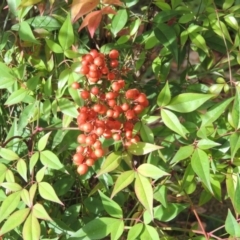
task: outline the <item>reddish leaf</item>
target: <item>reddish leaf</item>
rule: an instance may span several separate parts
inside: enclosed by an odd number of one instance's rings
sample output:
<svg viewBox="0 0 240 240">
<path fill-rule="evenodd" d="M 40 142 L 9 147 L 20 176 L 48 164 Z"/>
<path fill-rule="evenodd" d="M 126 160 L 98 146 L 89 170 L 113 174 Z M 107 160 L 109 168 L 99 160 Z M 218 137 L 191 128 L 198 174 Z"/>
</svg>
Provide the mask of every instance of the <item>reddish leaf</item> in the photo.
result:
<svg viewBox="0 0 240 240">
<path fill-rule="evenodd" d="M 72 22 L 76 22 L 79 18 L 91 11 L 99 4 L 100 0 L 85 0 L 81 1 L 77 0 L 73 0 L 73 2 L 71 8 L 71 16 Z"/>
<path fill-rule="evenodd" d="M 102 14 L 101 13 L 96 15 L 94 16 L 96 17 L 92 17 L 89 19 L 88 26 L 88 30 L 90 34 L 91 38 L 93 38 L 94 34 L 100 23 L 102 18 Z"/>
<path fill-rule="evenodd" d="M 116 14 L 116 11 L 113 10 L 112 7 L 108 6 L 106 7 L 105 7 L 102 9 L 101 10 L 102 14 Z"/>
<path fill-rule="evenodd" d="M 121 1 L 117 0 L 103 0 L 103 4 L 109 4 L 114 5 L 123 6 L 123 3 Z"/>
<path fill-rule="evenodd" d="M 85 17 L 81 25 L 78 30 L 79 31 L 83 28 L 87 26 L 93 17 L 93 19 L 98 18 L 97 15 L 98 17 L 98 15 L 102 17 L 101 11 L 99 10 L 100 11 L 96 11 L 92 12 Z"/>
</svg>

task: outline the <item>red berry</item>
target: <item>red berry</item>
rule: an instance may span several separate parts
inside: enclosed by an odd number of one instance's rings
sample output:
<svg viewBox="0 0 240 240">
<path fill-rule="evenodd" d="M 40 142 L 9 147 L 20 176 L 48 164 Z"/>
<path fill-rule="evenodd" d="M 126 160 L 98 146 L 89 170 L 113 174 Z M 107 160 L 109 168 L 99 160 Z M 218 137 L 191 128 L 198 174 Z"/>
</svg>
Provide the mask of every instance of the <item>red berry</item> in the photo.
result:
<svg viewBox="0 0 240 240">
<path fill-rule="evenodd" d="M 86 174 L 88 170 L 88 166 L 85 164 L 80 164 L 77 169 L 77 172 L 81 175 L 82 175 Z"/>
<path fill-rule="evenodd" d="M 114 59 L 110 61 L 110 65 L 113 69 L 114 68 L 118 67 L 119 64 L 118 60 Z"/>
<path fill-rule="evenodd" d="M 98 157 L 99 158 L 103 156 L 104 154 L 104 152 L 102 148 L 98 148 L 100 149 L 96 149 L 94 152 L 97 158 Z"/>
<path fill-rule="evenodd" d="M 111 59 L 115 59 L 119 57 L 119 53 L 118 50 L 113 49 L 113 51 L 112 49 L 109 53 L 109 58 Z"/>
<path fill-rule="evenodd" d="M 85 100 L 89 98 L 90 96 L 90 95 L 89 91 L 85 90 L 84 89 L 81 93 L 81 98 Z"/>
<path fill-rule="evenodd" d="M 79 89 L 80 88 L 80 84 L 77 82 L 73 82 L 71 85 L 72 88 L 75 89 Z"/>
<path fill-rule="evenodd" d="M 77 153 L 73 155 L 73 162 L 75 165 L 79 165 L 84 161 L 84 157 L 81 153 Z"/>
</svg>

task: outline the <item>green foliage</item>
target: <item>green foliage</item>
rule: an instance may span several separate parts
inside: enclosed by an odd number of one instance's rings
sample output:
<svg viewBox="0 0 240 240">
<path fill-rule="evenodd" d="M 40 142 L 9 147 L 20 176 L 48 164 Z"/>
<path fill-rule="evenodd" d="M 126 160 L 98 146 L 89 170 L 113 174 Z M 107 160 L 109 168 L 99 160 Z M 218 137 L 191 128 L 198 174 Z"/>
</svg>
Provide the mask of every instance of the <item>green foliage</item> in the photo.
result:
<svg viewBox="0 0 240 240">
<path fill-rule="evenodd" d="M 222 239 L 240 238 L 239 216 L 240 212 L 240 81 L 239 72 L 240 56 L 239 52 L 240 40 L 239 34 L 240 2 L 231 0 L 213 1 L 194 1 L 174 0 L 168 1 L 112 0 L 74 1 L 4 0 L 0 5 L 0 93 L 1 97 L 0 112 L 0 239 L 28 240 L 45 239 L 68 239 L 73 240 L 112 239 L 142 240 L 175 239 L 179 236 L 185 239 Z M 139 115 L 130 134 L 141 139 L 128 146 L 122 141 L 100 138 L 105 154 L 90 167 L 85 175 L 78 174 L 72 160 L 80 131 L 77 123 L 80 107 L 91 104 L 80 95 L 86 83 L 84 75 L 80 73 L 82 57 L 91 49 L 97 49 L 106 55 L 113 49 L 119 50 L 119 70 L 114 70 L 118 79 L 125 79 L 125 90 L 135 88 L 146 94 L 149 104 Z M 227 205 L 227 211 L 215 210 L 214 214 L 208 212 L 209 205 Z M 80 84 L 80 90 L 70 87 L 76 82 Z M 94 84 L 104 90 L 104 82 Z M 127 99 L 121 98 L 117 104 L 124 104 Z M 136 105 L 136 99 L 131 99 L 131 107 Z M 96 101 L 104 96 L 92 96 Z"/>
</svg>

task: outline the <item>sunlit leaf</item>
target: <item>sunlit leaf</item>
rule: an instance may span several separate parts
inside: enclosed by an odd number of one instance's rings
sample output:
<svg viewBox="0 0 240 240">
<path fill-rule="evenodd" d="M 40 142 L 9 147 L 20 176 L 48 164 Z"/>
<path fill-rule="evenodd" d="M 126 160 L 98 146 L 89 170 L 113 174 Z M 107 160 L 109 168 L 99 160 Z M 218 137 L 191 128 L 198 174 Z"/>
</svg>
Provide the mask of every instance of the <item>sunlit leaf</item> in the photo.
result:
<svg viewBox="0 0 240 240">
<path fill-rule="evenodd" d="M 44 136 L 39 139 L 38 144 L 38 149 L 39 151 L 43 151 L 45 148 L 48 142 L 49 137 L 51 133 L 52 132 L 48 132 L 48 133 L 44 135 Z"/>
<path fill-rule="evenodd" d="M 115 35 L 124 27 L 128 20 L 128 14 L 126 9 L 122 9 L 118 10 L 116 14 L 113 18 L 111 22 L 111 30 L 114 35 Z"/>
<path fill-rule="evenodd" d="M 14 229 L 22 223 L 27 217 L 30 211 L 30 209 L 29 208 L 25 208 L 14 212 L 7 220 L 3 225 L 0 230 L 0 235 L 2 235 L 8 232 L 13 229 Z"/>
<path fill-rule="evenodd" d="M 43 206 L 44 205 L 42 205 L 38 203 L 37 203 L 33 206 L 32 211 L 33 216 L 37 217 L 36 218 L 45 220 L 52 221 L 51 217 L 49 216 L 47 212 Z"/>
<path fill-rule="evenodd" d="M 168 83 L 169 82 L 167 82 L 159 94 L 157 99 L 157 103 L 159 107 L 162 107 L 168 105 L 169 101 L 170 103 L 171 98 L 171 94 L 170 89 Z"/>
<path fill-rule="evenodd" d="M 18 172 L 25 181 L 27 182 L 27 167 L 26 163 L 24 159 L 19 159 L 17 163 L 17 170 Z"/>
<path fill-rule="evenodd" d="M 126 171 L 122 173 L 121 174 L 117 179 L 115 183 L 114 188 L 112 192 L 111 197 L 112 198 L 119 192 L 130 184 L 131 184 L 135 177 L 135 171 L 133 170 L 128 170 L 130 171 Z"/>
<path fill-rule="evenodd" d="M 23 232 L 22 232 L 24 240 L 33 240 L 40 239 L 41 229 L 40 230 L 40 225 L 37 219 L 33 214 L 32 212 L 31 212 L 28 217 L 24 224 L 23 228 Z"/>
<path fill-rule="evenodd" d="M 56 170 L 63 168 L 63 166 L 58 157 L 52 152 L 48 150 L 43 150 L 45 151 L 40 152 L 40 159 L 43 165 L 47 166 L 48 167 L 54 169 L 58 169 Z"/>
<path fill-rule="evenodd" d="M 158 179 L 164 176 L 170 175 L 169 173 L 165 172 L 159 168 L 151 164 L 147 163 L 145 163 L 141 164 L 137 169 L 137 172 L 146 177 L 155 178 L 153 179 Z"/>
<path fill-rule="evenodd" d="M 141 155 L 145 155 L 149 153 L 157 150 L 163 148 L 163 147 L 148 143 L 141 142 L 137 142 L 132 144 L 127 148 L 128 152 L 134 155 L 140 156 Z"/>
<path fill-rule="evenodd" d="M 233 237 L 240 237 L 240 226 L 239 224 L 234 217 L 231 212 L 229 208 L 228 210 L 228 214 L 225 222 L 225 228 L 227 232 L 228 233 Z"/>
<path fill-rule="evenodd" d="M 138 239 L 138 237 L 142 231 L 142 230 L 144 226 L 144 224 L 142 223 L 137 223 L 137 224 L 131 227 L 128 233 L 127 240 L 133 240 Z"/>
<path fill-rule="evenodd" d="M 26 21 L 22 21 L 20 24 L 19 31 L 19 35 L 21 40 L 23 41 L 30 42 L 35 44 L 39 44 L 39 43 L 38 39 L 37 41 L 29 25 Z"/>
<path fill-rule="evenodd" d="M 9 149 L 4 148 L 0 148 L 0 156 L 4 159 L 9 160 L 7 161 L 11 161 L 19 159 L 19 157 L 16 153 Z"/>
<path fill-rule="evenodd" d="M 134 188 L 136 195 L 138 199 L 145 208 L 150 214 L 152 217 L 153 219 L 153 190 L 148 178 L 145 177 L 140 174 L 136 174 L 135 176 L 136 178 Z"/>
<path fill-rule="evenodd" d="M 56 194 L 54 190 L 50 184 L 46 182 L 42 182 L 38 183 L 38 188 L 40 196 L 45 199 L 51 201 L 58 203 L 62 205 L 64 205 L 60 200 Z"/>
<path fill-rule="evenodd" d="M 19 89 L 13 92 L 9 97 L 5 103 L 5 105 L 13 105 L 19 103 L 24 100 L 28 93 L 29 92 L 25 89 L 21 89 L 23 88 Z"/>
</svg>

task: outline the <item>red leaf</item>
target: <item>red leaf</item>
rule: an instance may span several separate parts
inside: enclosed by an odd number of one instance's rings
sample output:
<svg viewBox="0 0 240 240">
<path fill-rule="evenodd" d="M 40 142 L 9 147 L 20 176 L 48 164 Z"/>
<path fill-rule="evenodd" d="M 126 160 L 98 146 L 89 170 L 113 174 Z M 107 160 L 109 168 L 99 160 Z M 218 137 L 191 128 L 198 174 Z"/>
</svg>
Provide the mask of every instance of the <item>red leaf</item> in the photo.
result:
<svg viewBox="0 0 240 240">
<path fill-rule="evenodd" d="M 91 17 L 89 20 L 88 24 L 88 28 L 91 38 L 93 38 L 93 36 L 100 23 L 102 18 L 102 14 L 98 14 L 94 17 Z"/>
<path fill-rule="evenodd" d="M 87 26 L 88 24 L 89 26 L 89 22 L 94 20 L 90 20 L 93 18 L 93 19 L 96 18 L 98 19 L 99 18 L 98 16 L 102 17 L 102 14 L 100 10 L 99 11 L 95 11 L 88 14 L 84 19 L 81 25 L 78 30 L 79 31 L 83 28 Z"/>
<path fill-rule="evenodd" d="M 71 8 L 71 16 L 72 22 L 76 22 L 79 18 L 91 11 L 99 4 L 100 0 L 73 0 L 73 2 Z"/>
<path fill-rule="evenodd" d="M 122 6 L 123 4 L 121 1 L 117 0 L 103 0 L 103 4 L 108 4 Z"/>
<path fill-rule="evenodd" d="M 108 7 L 103 7 L 105 8 L 101 9 L 101 13 L 104 14 L 116 14 L 116 13 L 110 6 L 106 6 Z"/>
</svg>

